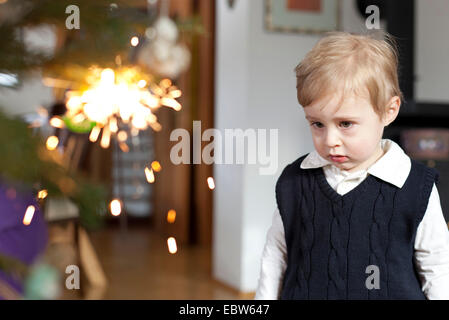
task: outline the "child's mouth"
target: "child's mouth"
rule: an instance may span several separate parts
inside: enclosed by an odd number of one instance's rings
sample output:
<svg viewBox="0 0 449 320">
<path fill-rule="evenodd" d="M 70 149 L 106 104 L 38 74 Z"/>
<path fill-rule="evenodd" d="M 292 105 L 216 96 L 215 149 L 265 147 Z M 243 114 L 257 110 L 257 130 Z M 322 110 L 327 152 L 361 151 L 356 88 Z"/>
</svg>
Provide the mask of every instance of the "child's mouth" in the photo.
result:
<svg viewBox="0 0 449 320">
<path fill-rule="evenodd" d="M 347 157 L 345 156 L 330 156 L 331 160 L 334 162 L 341 163 L 347 161 Z"/>
</svg>

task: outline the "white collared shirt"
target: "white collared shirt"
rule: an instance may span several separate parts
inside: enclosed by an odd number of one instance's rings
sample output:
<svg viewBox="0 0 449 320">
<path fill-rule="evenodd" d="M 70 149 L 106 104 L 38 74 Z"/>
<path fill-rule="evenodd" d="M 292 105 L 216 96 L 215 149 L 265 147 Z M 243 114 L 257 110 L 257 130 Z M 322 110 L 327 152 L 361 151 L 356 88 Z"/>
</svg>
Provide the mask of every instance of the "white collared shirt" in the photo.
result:
<svg viewBox="0 0 449 320">
<path fill-rule="evenodd" d="M 422 220 L 418 226 L 414 246 L 414 260 L 421 283 L 422 291 L 429 300 L 439 299 L 449 300 L 449 232 L 442 211 L 438 192 L 434 183 L 429 199 L 428 205 Z M 411 170 L 411 160 L 397 143 L 389 139 L 382 139 L 380 143 L 384 152 L 383 156 L 367 169 L 350 173 L 335 166 L 330 162 L 323 158 L 314 150 L 302 161 L 301 168 L 305 169 L 322 167 L 327 180 L 334 190 L 341 195 L 347 193 L 359 184 L 370 174 L 401 188 L 404 184 Z M 276 210 L 273 217 L 272 225 L 268 231 L 266 242 L 263 252 L 260 276 L 255 298 L 268 300 L 279 299 L 282 287 L 282 282 L 286 267 L 287 253 L 283 222 L 278 210 Z"/>
</svg>

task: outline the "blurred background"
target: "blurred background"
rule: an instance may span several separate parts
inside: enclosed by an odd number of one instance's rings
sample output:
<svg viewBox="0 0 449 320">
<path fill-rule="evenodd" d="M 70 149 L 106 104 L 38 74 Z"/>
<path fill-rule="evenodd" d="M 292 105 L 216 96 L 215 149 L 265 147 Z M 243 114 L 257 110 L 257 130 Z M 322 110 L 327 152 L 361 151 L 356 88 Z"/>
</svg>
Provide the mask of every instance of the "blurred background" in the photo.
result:
<svg viewBox="0 0 449 320">
<path fill-rule="evenodd" d="M 439 170 L 441 175 L 439 190 L 446 221 L 449 195 L 449 66 L 448 23 L 449 3 L 445 0 L 386 1 L 352 0 L 131 0 L 126 1 L 0 0 L 0 298 L 5 299 L 252 299 L 257 288 L 262 250 L 276 205 L 274 193 L 275 182 L 286 165 L 314 148 L 302 109 L 296 101 L 296 80 L 294 68 L 326 31 L 339 30 L 363 34 L 381 28 L 396 37 L 400 52 L 400 84 L 405 97 L 398 119 L 386 129 L 384 137 L 397 141 L 411 157 Z M 194 131 L 193 121 L 201 121 L 201 132 L 213 128 L 224 134 L 225 129 L 278 129 L 278 140 L 274 152 L 278 169 L 272 175 L 260 175 L 260 164 L 226 164 L 194 162 L 195 150 L 203 150 L 210 142 L 201 140 Z M 173 155 L 183 134 L 188 145 L 182 151 L 187 163 L 174 164 Z"/>
</svg>

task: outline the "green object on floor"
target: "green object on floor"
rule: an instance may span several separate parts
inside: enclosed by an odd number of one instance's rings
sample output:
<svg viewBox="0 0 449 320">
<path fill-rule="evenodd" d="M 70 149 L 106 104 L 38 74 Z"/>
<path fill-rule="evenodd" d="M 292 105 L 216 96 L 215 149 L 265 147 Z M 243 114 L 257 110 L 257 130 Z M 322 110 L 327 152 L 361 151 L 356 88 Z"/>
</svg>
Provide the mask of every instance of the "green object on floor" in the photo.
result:
<svg viewBox="0 0 449 320">
<path fill-rule="evenodd" d="M 53 267 L 47 264 L 39 263 L 31 268 L 30 273 L 27 278 L 24 285 L 24 298 L 28 300 L 50 300 L 57 299 L 61 291 L 60 284 L 60 276 L 58 271 Z"/>
</svg>

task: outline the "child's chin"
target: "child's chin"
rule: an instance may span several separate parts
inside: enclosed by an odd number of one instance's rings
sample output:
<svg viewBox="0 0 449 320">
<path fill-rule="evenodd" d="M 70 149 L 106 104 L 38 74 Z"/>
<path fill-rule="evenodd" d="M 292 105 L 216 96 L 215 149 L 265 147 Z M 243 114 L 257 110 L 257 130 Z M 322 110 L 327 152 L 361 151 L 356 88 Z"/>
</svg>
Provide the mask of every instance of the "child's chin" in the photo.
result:
<svg viewBox="0 0 449 320">
<path fill-rule="evenodd" d="M 354 165 L 354 164 L 347 161 L 348 162 L 340 163 L 335 163 L 333 164 L 342 170 L 349 171 L 353 171 L 351 172 L 357 171 L 357 165 Z"/>
</svg>

